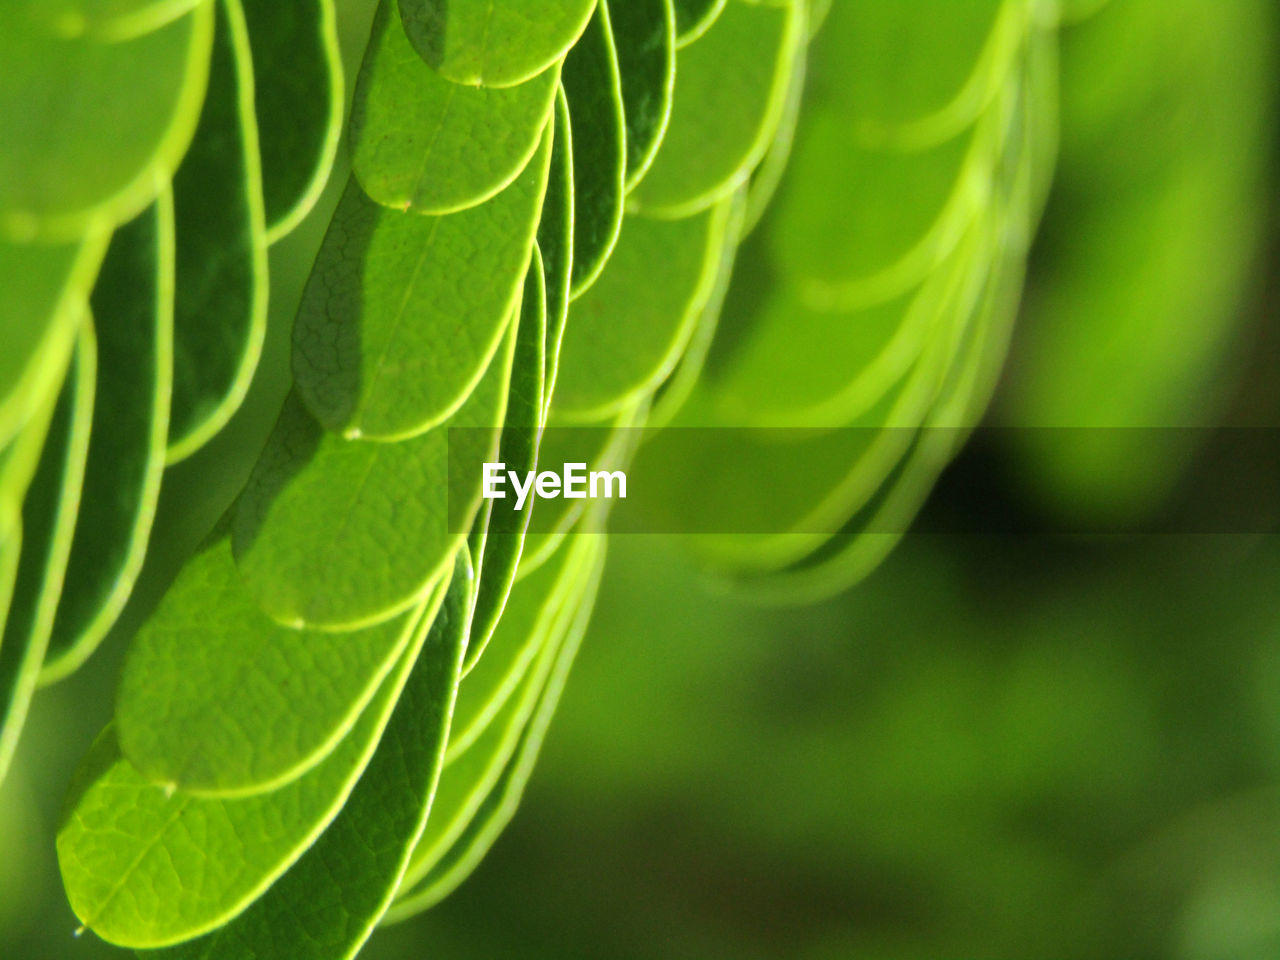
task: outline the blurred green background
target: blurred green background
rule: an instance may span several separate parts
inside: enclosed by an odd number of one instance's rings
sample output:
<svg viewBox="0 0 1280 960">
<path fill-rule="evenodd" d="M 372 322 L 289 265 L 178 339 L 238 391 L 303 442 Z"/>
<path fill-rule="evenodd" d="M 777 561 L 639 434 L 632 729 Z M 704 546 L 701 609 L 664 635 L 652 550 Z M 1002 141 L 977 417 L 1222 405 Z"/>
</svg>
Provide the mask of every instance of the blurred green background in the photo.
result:
<svg viewBox="0 0 1280 960">
<path fill-rule="evenodd" d="M 981 434 L 944 478 L 926 510 L 941 520 L 996 509 L 1017 529 L 1000 535 L 910 535 L 881 570 L 848 594 L 811 608 L 763 609 L 719 592 L 672 539 L 614 536 L 598 611 L 521 811 L 482 867 L 451 899 L 418 920 L 380 932 L 364 954 L 374 960 L 596 958 L 1161 958 L 1237 960 L 1280 956 L 1280 538 L 1266 534 L 1067 537 L 1080 511 L 1136 521 L 1157 510 L 1185 470 L 1213 478 L 1213 459 L 1194 455 L 1205 433 L 1171 431 L 1168 457 L 1136 463 L 1123 447 L 1063 449 L 1045 432 Z M 1064 39 L 1063 160 L 1033 259 L 1022 322 L 992 416 L 1000 424 L 1056 423 L 1071 408 L 1089 425 L 1280 425 L 1276 144 L 1280 144 L 1269 83 L 1227 101 L 1216 86 L 1247 62 L 1273 64 L 1270 22 L 1214 37 L 1215 67 L 1201 74 L 1169 69 L 1167 86 L 1108 106 L 1106 91 L 1132 82 L 1125 69 L 1154 55 L 1113 64 L 1084 25 Z M 18 763 L 0 791 L 0 959 L 56 960 L 124 955 L 74 932 L 52 855 L 58 812 L 69 773 L 108 716 L 124 640 L 239 485 L 286 387 L 288 323 L 332 200 L 274 254 L 273 339 L 251 401 L 224 438 L 174 472 L 145 581 L 115 638 L 85 672 L 39 697 Z M 1139 149 L 1117 149 L 1107 133 L 1137 125 Z M 359 50 L 363 26 L 347 2 L 347 50 Z"/>
</svg>

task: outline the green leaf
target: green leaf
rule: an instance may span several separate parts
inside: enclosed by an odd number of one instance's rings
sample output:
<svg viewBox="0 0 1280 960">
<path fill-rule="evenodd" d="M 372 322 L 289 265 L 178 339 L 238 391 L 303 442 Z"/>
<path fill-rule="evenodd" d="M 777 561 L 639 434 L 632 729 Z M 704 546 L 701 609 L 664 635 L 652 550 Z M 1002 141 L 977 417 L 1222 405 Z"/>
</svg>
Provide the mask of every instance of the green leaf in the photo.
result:
<svg viewBox="0 0 1280 960">
<path fill-rule="evenodd" d="M 938 329 L 939 314 L 948 308 L 948 290 L 973 267 L 976 230 L 971 227 L 969 234 L 923 283 L 904 296 L 857 310 L 816 310 L 803 302 L 791 286 L 775 283 L 762 290 L 750 277 L 763 275 L 758 244 L 746 250 L 747 267 L 726 314 L 733 329 L 731 354 L 720 358 L 711 380 L 718 415 L 727 423 L 767 427 L 833 427 L 851 423 L 868 412 L 917 362 L 931 333 Z"/>
<path fill-rule="evenodd" d="M 73 365 L 61 391 L 36 472 L 22 506 L 22 550 L 11 602 L 0 639 L 0 780 L 9 767 L 38 679 L 54 617 L 73 533 L 83 478 L 93 412 L 96 357 L 92 323 L 81 324 Z"/>
<path fill-rule="evenodd" d="M 703 377 L 709 354 L 714 343 L 738 260 L 745 218 L 749 211 L 749 196 L 746 188 L 741 188 L 732 200 L 715 269 L 714 281 L 676 369 L 655 391 L 645 423 L 651 430 L 667 426 L 685 404 Z"/>
<path fill-rule="evenodd" d="M 354 180 L 349 183 L 314 266 L 294 328 L 293 368 L 297 393 L 321 423 L 350 437 L 400 439 L 416 436 L 454 415 L 491 362 L 519 295 L 547 183 L 553 132 L 548 124 L 541 147 L 520 177 L 494 199 L 470 210 L 435 219 L 389 210 L 368 200 Z"/>
<path fill-rule="evenodd" d="M 239 0 L 218 0 L 218 20 L 208 94 L 196 136 L 173 182 L 177 245 L 174 332 L 174 375 L 168 458 L 172 463 L 193 453 L 221 429 L 239 407 L 249 387 L 265 339 L 268 290 L 267 249 L 249 37 Z"/>
<path fill-rule="evenodd" d="M 499 459 L 509 470 L 524 474 L 537 468 L 539 442 L 547 410 L 545 399 L 546 305 L 547 301 L 542 258 L 536 245 L 523 292 L 504 426 L 499 443 Z M 533 504 L 516 511 L 512 497 L 504 499 L 488 501 L 485 511 L 486 531 L 482 551 L 477 556 L 478 580 L 476 600 L 463 670 L 467 674 L 479 658 L 504 611 L 515 577 Z"/>
<path fill-rule="evenodd" d="M 727 0 L 673 0 L 678 40 L 681 45 L 686 45 L 701 37 L 715 22 L 725 8 Z"/>
<path fill-rule="evenodd" d="M 1274 164 L 1268 127 L 1275 115 L 1275 6 L 1250 0 L 1186 3 L 1172 19 L 1150 0 L 1112 0 L 1094 18 L 1062 33 L 1062 155 L 1052 210 L 1072 225 L 1036 273 L 1019 364 L 1011 373 L 1005 419 L 1019 426 L 1079 430 L 1021 429 L 1016 453 L 1032 487 L 1069 523 L 1140 523 L 1167 503 L 1195 453 L 1196 429 L 1214 424 L 1233 392 L 1240 347 L 1253 335 L 1242 327 L 1242 299 L 1267 232 L 1265 210 L 1257 197 Z M 1160 37 L 1159 43 L 1134 45 L 1132 36 Z"/>
<path fill-rule="evenodd" d="M 165 788 L 146 778 L 122 756 L 114 731 L 109 728 L 86 759 L 72 787 L 68 811 L 58 837 L 58 852 L 69 900 L 78 918 L 103 939 L 120 946 L 149 949 L 193 939 L 235 920 L 306 852 L 339 813 L 374 754 L 431 620 L 421 623 L 415 614 L 411 626 L 418 640 L 393 658 L 394 671 L 375 687 L 376 694 L 349 732 L 319 766 L 277 790 L 237 799 L 210 798 Z M 232 569 L 229 546 L 224 538 L 208 552 L 222 556 L 220 566 Z"/>
<path fill-rule="evenodd" d="M 461 551 L 447 598 L 427 637 L 375 755 L 338 818 L 301 859 L 240 917 L 204 938 L 153 956 L 163 960 L 254 960 L 279 955 L 279 944 L 288 944 L 290 960 L 348 960 L 356 954 L 390 904 L 414 846 L 423 829 L 439 777 L 467 631 L 472 589 L 469 558 Z"/>
<path fill-rule="evenodd" d="M 1025 265 L 1023 244 L 1014 243 L 993 259 L 992 269 L 963 346 L 952 365 L 948 381 L 928 420 L 929 431 L 920 434 L 911 450 L 873 498 L 847 522 L 842 532 L 805 558 L 782 571 L 772 572 L 765 581 L 749 578 L 743 581 L 743 589 L 768 602 L 813 603 L 847 589 L 871 573 L 900 539 L 963 440 L 965 433 L 981 416 L 1003 362 L 1013 324 L 1017 314 Z"/>
<path fill-rule="evenodd" d="M 577 297 L 597 279 L 617 242 L 622 220 L 625 190 L 626 136 L 619 68 L 606 1 L 601 0 L 584 35 L 565 59 L 562 77 L 572 127 L 574 228 L 572 295 Z"/>
<path fill-rule="evenodd" d="M 26 493 L 39 464 L 43 448 L 69 365 L 65 361 L 59 369 L 54 383 L 59 389 L 51 392 L 28 420 L 15 438 L 0 451 L 0 509 L 9 514 L 17 514 L 21 507 Z M 82 323 L 74 327 L 78 335 Z"/>
<path fill-rule="evenodd" d="M 515 180 L 528 165 L 544 135 L 561 75 L 558 59 L 533 78 L 511 88 L 467 87 L 449 81 L 428 67 L 410 45 L 395 10 L 395 0 L 382 0 L 376 13 L 372 36 L 358 80 L 351 121 L 352 160 L 355 177 L 371 198 L 390 208 L 437 216 L 465 210 L 494 197 Z"/>
<path fill-rule="evenodd" d="M 574 556 L 562 572 L 561 594 L 554 610 L 545 609 L 536 625 L 525 622 L 524 629 L 536 629 L 539 634 L 530 660 L 512 686 L 511 691 L 475 738 L 459 749 L 454 739 L 455 722 L 445 760 L 445 766 L 426 829 L 416 845 L 397 894 L 398 900 L 414 889 L 463 833 L 516 750 L 539 701 L 570 625 L 582 616 L 583 603 L 603 554 L 603 538 L 584 534 L 566 552 Z M 463 677 L 455 713 L 463 706 L 471 678 Z"/>
<path fill-rule="evenodd" d="M 0 299 L 0 339 L 6 347 L 0 354 L 0 449 L 11 440 L 31 416 L 55 395 L 72 350 L 93 281 L 110 237 L 110 232 L 98 229 L 66 244 L 17 243 L 0 238 L 0 285 L 5 293 Z"/>
<path fill-rule="evenodd" d="M 669 122 L 676 75 L 675 30 L 675 13 L 671 0 L 624 0 L 610 7 L 611 26 L 617 54 L 626 129 L 626 186 L 629 191 L 642 179 L 654 159 Z"/>
<path fill-rule="evenodd" d="M 714 287 L 732 199 L 696 216 L 674 221 L 629 217 L 610 263 L 592 288 L 573 303 L 561 357 L 561 371 L 556 390 L 556 412 L 574 420 L 602 420 L 656 388 L 674 369 Z"/>
<path fill-rule="evenodd" d="M 268 242 L 274 242 L 293 230 L 317 202 L 333 168 L 342 128 L 345 91 L 334 0 L 304 0 L 300 3 L 282 3 L 277 0 L 241 0 L 250 37 Z"/>
<path fill-rule="evenodd" d="M 116 735 L 124 755 L 148 782 L 175 787 L 193 795 L 243 795 L 272 790 L 298 778 L 326 758 L 351 730 L 406 649 L 423 614 L 422 606 L 360 632 L 338 634 L 281 627 L 262 613 L 241 585 L 228 544 L 221 541 L 189 561 L 157 610 L 133 640 L 122 674 L 116 708 Z M 424 615 L 433 617 L 446 582 L 435 582 Z"/>
<path fill-rule="evenodd" d="M 451 845 L 431 862 L 431 869 L 415 884 L 409 884 L 407 874 L 396 904 L 387 913 L 386 922 L 397 922 L 425 909 L 449 894 L 472 872 L 513 817 L 529 780 L 587 626 L 603 566 L 604 552 L 599 550 L 574 606 L 566 614 L 567 623 L 555 643 L 549 647 L 549 676 L 533 688 L 540 695 L 533 713 L 491 787 L 467 819 Z M 458 765 L 446 769 L 440 793 L 446 789 L 447 780 Z"/>
<path fill-rule="evenodd" d="M 458 431 L 452 442 L 460 462 L 482 462 L 492 458 L 505 411 L 514 340 L 513 334 L 467 401 L 447 425 L 407 441 L 392 443 L 345 440 L 323 430 L 291 395 L 240 500 L 232 529 L 238 568 L 251 594 L 267 613 L 286 626 L 349 629 L 382 621 L 413 605 L 446 568 L 465 535 L 451 532 L 449 518 L 474 517 L 480 498 L 480 476 L 467 477 L 468 489 L 449 489 L 450 427 L 493 428 Z"/>
<path fill-rule="evenodd" d="M 29 9 L 28 15 L 44 29 L 58 36 L 73 38 L 86 34 L 98 41 L 115 42 L 140 36 L 166 25 L 201 4 L 205 0 L 25 0 Z"/>
<path fill-rule="evenodd" d="M 808 48 L 803 44 L 796 56 L 785 99 L 782 115 L 772 141 L 767 152 L 748 180 L 748 199 L 742 231 L 744 237 L 753 232 L 765 215 L 783 181 L 789 166 L 796 133 L 804 103 L 808 70 Z"/>
<path fill-rule="evenodd" d="M 537 234 L 537 245 L 544 265 L 546 300 L 546 332 L 544 384 L 544 401 L 547 408 L 551 405 L 569 308 L 573 261 L 574 207 L 573 158 L 570 124 L 567 101 L 562 87 L 558 93 L 555 115 L 554 139 L 548 182 Z"/>
<path fill-rule="evenodd" d="M 0 503 L 0 624 L 6 621 L 12 599 L 20 558 L 22 541 L 20 515 L 16 510 Z"/>
<path fill-rule="evenodd" d="M 453 83 L 489 87 L 508 87 L 524 82 L 563 57 L 581 35 L 595 6 L 595 0 L 522 0 L 517 4 L 493 2 L 489 0 L 398 0 L 404 28 L 421 58 Z"/>
<path fill-rule="evenodd" d="M 0 60 L 6 67 L 0 78 L 0 164 L 0 237 L 22 241 L 37 236 L 55 241 L 73 241 L 98 221 L 104 224 L 130 219 L 149 203 L 179 161 L 192 137 L 205 89 L 213 28 L 212 2 L 204 2 L 173 23 L 124 43 L 104 43 L 83 35 L 71 38 L 55 36 L 30 17 L 12 10 L 0 16 Z"/>
<path fill-rule="evenodd" d="M 629 406 L 604 423 L 568 425 L 556 421 L 554 404 L 549 427 L 542 436 L 539 453 L 540 461 L 548 464 L 585 463 L 588 471 L 611 471 L 624 468 L 648 414 L 647 399 Z M 584 500 L 562 498 L 538 504 L 536 530 L 528 531 L 517 575 L 517 583 L 538 569 L 555 554 L 569 532 L 582 522 L 585 506 Z"/>
<path fill-rule="evenodd" d="M 926 16 L 912 4 L 880 2 L 834 4 L 817 43 L 832 53 L 823 56 L 823 70 L 814 73 L 816 99 L 833 101 L 846 116 L 857 119 L 853 125 L 864 144 L 884 146 L 891 142 L 919 147 L 950 139 L 973 122 L 996 96 L 1024 41 L 1033 4 L 1020 0 L 969 0 L 963 3 L 936 4 Z"/>
<path fill-rule="evenodd" d="M 91 299 L 96 322 L 98 365 L 91 437 L 74 538 L 40 683 L 60 679 L 79 667 L 107 634 L 126 603 L 144 560 L 164 469 L 171 390 L 174 277 L 174 218 L 171 193 L 166 188 L 148 210 L 115 233 Z"/>
<path fill-rule="evenodd" d="M 630 197 L 633 209 L 667 217 L 685 216 L 707 208 L 738 187 L 765 155 L 783 118 L 794 62 L 805 40 L 803 8 L 797 4 L 773 7 L 732 0 L 703 38 L 679 52 L 677 64 L 677 81 L 669 126 L 651 169 Z"/>
<path fill-rule="evenodd" d="M 465 677 L 460 690 L 451 728 L 446 760 L 450 763 L 469 748 L 483 733 L 517 689 L 542 650 L 560 612 L 568 601 L 597 538 L 591 534 L 574 538 L 573 548 L 560 551 L 555 560 L 519 581 L 513 590 L 486 650 Z"/>
</svg>

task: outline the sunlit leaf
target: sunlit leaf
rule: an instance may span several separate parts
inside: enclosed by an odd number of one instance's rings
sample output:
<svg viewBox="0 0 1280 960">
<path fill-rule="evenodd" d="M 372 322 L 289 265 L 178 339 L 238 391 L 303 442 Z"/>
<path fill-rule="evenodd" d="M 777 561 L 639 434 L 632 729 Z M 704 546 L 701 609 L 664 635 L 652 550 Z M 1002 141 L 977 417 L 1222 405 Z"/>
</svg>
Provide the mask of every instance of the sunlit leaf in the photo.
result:
<svg viewBox="0 0 1280 960">
<path fill-rule="evenodd" d="M 794 61 L 805 38 L 803 10 L 797 5 L 773 7 L 732 0 L 705 36 L 678 52 L 677 79 L 669 127 L 650 169 L 629 200 L 635 209 L 664 216 L 683 216 L 705 209 L 737 188 L 765 155 L 784 114 Z"/>
<path fill-rule="evenodd" d="M 610 262 L 593 287 L 572 303 L 555 397 L 557 411 L 568 418 L 603 419 L 654 388 L 674 369 L 714 285 L 731 201 L 724 202 L 715 209 L 687 219 L 671 221 L 629 217 Z"/>
<path fill-rule="evenodd" d="M 449 516 L 473 516 L 479 506 L 481 477 L 468 478 L 474 489 L 449 490 L 450 427 L 493 428 L 457 431 L 453 442 L 461 463 L 491 460 L 504 414 L 514 338 L 510 337 L 462 408 L 445 426 L 407 441 L 391 443 L 344 439 L 325 431 L 291 395 L 237 508 L 233 536 L 237 565 L 250 593 L 270 616 L 287 626 L 345 630 L 385 620 L 412 606 L 447 567 L 466 535 L 450 532 Z M 459 446 L 468 446 L 471 455 L 460 453 Z"/>
<path fill-rule="evenodd" d="M 192 939 L 233 921 L 304 854 L 340 812 L 371 759 L 414 664 L 430 619 L 420 626 L 416 616 L 410 626 L 418 638 L 393 658 L 395 670 L 375 687 L 376 694 L 343 739 L 319 766 L 280 789 L 243 798 L 206 798 L 158 785 L 144 777 L 123 757 L 110 727 L 87 756 L 71 788 L 72 799 L 57 845 L 71 905 L 82 922 L 102 938 L 117 945 L 136 948 L 155 948 Z M 221 556 L 218 566 L 231 569 L 230 547 L 224 538 L 205 555 Z M 209 869 L 210 862 L 223 864 L 227 869 Z"/>
<path fill-rule="evenodd" d="M 223 539 L 190 560 L 160 606 L 131 644 L 117 696 L 115 738 L 138 775 L 155 784 L 170 785 L 192 795 L 240 795 L 271 790 L 299 777 L 324 759 L 350 732 L 407 647 L 420 620 L 435 614 L 445 583 L 436 583 L 427 602 L 383 623 L 350 634 L 286 629 L 263 615 L 240 584 L 228 543 Z"/>
<path fill-rule="evenodd" d="M 597 0 L 521 0 L 519 4 L 497 3 L 486 0 L 398 0 L 404 28 L 420 56 L 438 72 L 455 83 L 491 87 L 506 87 L 525 82 L 562 57 L 582 34 Z"/>
<path fill-rule="evenodd" d="M 395 10 L 395 0 L 382 0 L 375 16 L 373 34 L 357 83 L 351 122 L 352 161 L 356 179 L 371 198 L 388 207 L 429 215 L 449 214 L 475 206 L 498 194 L 525 169 L 543 138 L 561 73 L 558 60 L 520 85 L 503 89 L 461 86 L 446 79 L 426 65 L 411 46 Z"/>
<path fill-rule="evenodd" d="M 71 242 L 98 221 L 110 223 L 135 216 L 152 200 L 164 179 L 177 166 L 195 130 L 208 74 L 215 0 L 204 0 L 190 13 L 161 28 L 122 43 L 103 42 L 85 35 L 60 37 L 12 6 L 0 15 L 0 61 L 6 65 L 0 83 L 0 183 L 0 238 L 23 241 L 35 236 Z"/>
<path fill-rule="evenodd" d="M 348 960 L 356 954 L 390 904 L 413 847 L 422 832 L 439 777 L 466 636 L 471 598 L 470 561 L 462 552 L 445 602 L 430 630 L 375 755 L 337 819 L 297 863 L 238 919 L 201 939 L 154 956 L 186 960 L 251 960 L 271 955 L 279 943 L 288 943 L 291 960 Z"/>
<path fill-rule="evenodd" d="M 542 258 L 536 246 L 524 287 L 505 418 L 498 451 L 499 461 L 521 476 L 537 469 L 539 443 L 546 416 L 545 385 L 547 321 L 546 312 L 547 299 Z M 515 578 L 533 506 L 532 502 L 517 512 L 511 495 L 488 502 L 483 514 L 486 530 L 482 551 L 476 557 L 478 580 L 475 606 L 463 669 L 466 674 L 479 659 L 502 615 Z"/>
<path fill-rule="evenodd" d="M 495 198 L 473 209 L 435 219 L 389 210 L 367 199 L 354 179 L 349 184 L 316 261 L 294 328 L 293 368 L 298 395 L 325 426 L 351 437 L 398 439 L 416 436 L 450 417 L 467 398 L 497 350 L 523 282 L 548 178 L 552 133 L 549 125 L 539 150 L 520 177 Z"/>
</svg>

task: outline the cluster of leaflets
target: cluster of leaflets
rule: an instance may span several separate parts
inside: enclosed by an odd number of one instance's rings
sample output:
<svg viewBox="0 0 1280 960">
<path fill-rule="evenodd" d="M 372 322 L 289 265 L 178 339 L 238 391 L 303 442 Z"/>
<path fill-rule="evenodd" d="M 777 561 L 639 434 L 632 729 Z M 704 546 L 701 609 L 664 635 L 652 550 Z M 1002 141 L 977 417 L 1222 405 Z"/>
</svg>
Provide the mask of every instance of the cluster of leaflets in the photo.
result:
<svg viewBox="0 0 1280 960">
<path fill-rule="evenodd" d="M 143 564 L 165 466 L 192 454 L 222 429 L 244 399 L 262 349 L 268 293 L 267 246 L 290 231 L 312 206 L 332 164 L 341 127 L 341 84 L 333 10 L 327 1 L 285 5 L 263 0 L 17 0 L 0 12 L 0 144 L 0 442 L 0 777 L 8 766 L 35 687 L 67 676 L 84 662 L 118 619 Z"/>
</svg>

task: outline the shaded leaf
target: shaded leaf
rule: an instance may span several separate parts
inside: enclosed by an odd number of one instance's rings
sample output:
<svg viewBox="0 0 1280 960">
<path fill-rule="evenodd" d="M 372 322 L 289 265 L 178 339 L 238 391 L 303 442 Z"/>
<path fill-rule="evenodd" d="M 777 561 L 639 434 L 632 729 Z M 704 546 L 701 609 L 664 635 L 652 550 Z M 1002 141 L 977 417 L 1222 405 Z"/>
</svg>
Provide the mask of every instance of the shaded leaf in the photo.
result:
<svg viewBox="0 0 1280 960">
<path fill-rule="evenodd" d="M 626 134 L 618 63 L 606 0 L 601 0 L 584 35 L 565 59 L 562 77 L 572 127 L 574 227 L 572 295 L 579 296 L 601 273 L 618 239 L 623 214 L 626 162 Z"/>
<path fill-rule="evenodd" d="M 400 443 L 344 440 L 321 429 L 292 394 L 238 504 L 233 525 L 233 540 L 238 568 L 250 593 L 268 614 L 286 626 L 349 629 L 382 621 L 413 605 L 449 564 L 466 535 L 449 530 L 470 528 L 469 521 L 453 527 L 448 519 L 474 517 L 480 498 L 480 476 L 466 478 L 473 488 L 449 489 L 450 427 L 493 428 L 458 431 L 453 444 L 461 462 L 483 462 L 492 457 L 505 410 L 514 336 L 508 336 L 506 345 L 460 410 L 444 427 Z"/>
<path fill-rule="evenodd" d="M 282 3 L 277 0 L 242 0 L 250 40 L 254 77 L 254 94 L 262 169 L 265 218 L 268 242 L 274 242 L 290 232 L 314 206 L 333 168 L 342 127 L 345 90 L 334 0 L 304 0 L 300 3 Z"/>
<path fill-rule="evenodd" d="M 166 188 L 148 210 L 115 233 L 91 298 L 96 324 L 98 361 L 92 430 L 74 538 L 40 682 L 53 682 L 78 668 L 107 634 L 127 601 L 144 560 L 164 469 L 172 379 L 172 338 L 174 279 L 174 228 L 172 196 Z"/>
<path fill-rule="evenodd" d="M 54 617 L 73 533 L 83 477 L 93 411 L 96 362 L 93 326 L 86 322 L 81 325 L 72 368 L 63 384 L 37 469 L 22 506 L 22 547 L 15 585 L 0 641 L 0 780 L 9 767 L 38 679 Z"/>
<path fill-rule="evenodd" d="M 349 183 L 313 268 L 294 328 L 293 369 L 297 393 L 321 423 L 348 436 L 399 439 L 418 435 L 452 416 L 473 389 L 497 350 L 521 287 L 546 188 L 553 133 L 548 126 L 541 147 L 519 178 L 494 199 L 467 211 L 435 219 L 389 210 L 367 199 L 354 179 Z"/>
<path fill-rule="evenodd" d="M 190 455 L 220 430 L 239 407 L 249 387 L 265 339 L 268 290 L 267 248 L 250 47 L 240 0 L 217 0 L 218 19 L 208 93 L 196 135 L 173 183 L 177 247 L 174 319 L 174 369 L 168 457 L 171 463 Z"/>
</svg>

